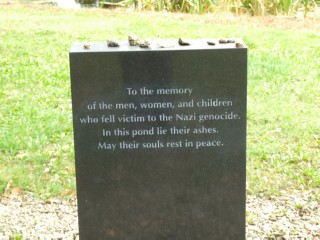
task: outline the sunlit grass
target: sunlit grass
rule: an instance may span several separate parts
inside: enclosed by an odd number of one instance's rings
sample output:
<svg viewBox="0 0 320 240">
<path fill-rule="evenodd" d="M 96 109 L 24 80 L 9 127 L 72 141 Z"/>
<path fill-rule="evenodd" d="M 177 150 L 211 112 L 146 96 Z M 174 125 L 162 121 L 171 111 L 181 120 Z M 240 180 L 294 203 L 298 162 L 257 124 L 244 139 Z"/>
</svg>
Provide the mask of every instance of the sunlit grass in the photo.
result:
<svg viewBox="0 0 320 240">
<path fill-rule="evenodd" d="M 130 32 L 148 39 L 164 38 L 177 39 L 182 36 L 189 38 L 210 38 L 229 37 L 242 38 L 249 47 L 248 86 L 248 164 L 247 171 L 248 193 L 259 194 L 267 194 L 276 193 L 283 189 L 304 189 L 320 187 L 320 161 L 319 157 L 320 145 L 320 124 L 319 120 L 320 104 L 320 65 L 320 52 L 319 33 L 313 28 L 300 28 L 284 29 L 283 25 L 268 28 L 254 19 L 218 19 L 211 16 L 205 16 L 163 13 L 147 13 L 95 10 L 63 10 L 55 8 L 31 7 L 0 5 L 0 164 L 0 192 L 4 192 L 9 182 L 25 191 L 31 191 L 45 198 L 52 196 L 73 194 L 75 190 L 74 163 L 71 104 L 68 54 L 72 41 L 105 41 L 109 38 L 124 40 Z"/>
<path fill-rule="evenodd" d="M 295 14 L 300 11 L 302 11 L 305 17 L 310 11 L 314 11 L 318 6 L 317 1 L 301 0 L 264 1 L 256 0 L 222 0 L 218 1 L 214 0 L 115 0 L 100 0 L 100 5 L 105 7 L 110 5 L 114 6 L 144 10 L 177 12 L 194 13 L 200 14 L 205 13 L 216 13 L 220 11 L 224 11 L 233 12 L 239 15 L 240 14 L 248 13 L 254 16 L 264 16 L 269 14 L 276 15 L 282 14 L 283 15 L 290 15 Z M 80 1 L 78 2 L 96 2 L 94 1 Z"/>
</svg>

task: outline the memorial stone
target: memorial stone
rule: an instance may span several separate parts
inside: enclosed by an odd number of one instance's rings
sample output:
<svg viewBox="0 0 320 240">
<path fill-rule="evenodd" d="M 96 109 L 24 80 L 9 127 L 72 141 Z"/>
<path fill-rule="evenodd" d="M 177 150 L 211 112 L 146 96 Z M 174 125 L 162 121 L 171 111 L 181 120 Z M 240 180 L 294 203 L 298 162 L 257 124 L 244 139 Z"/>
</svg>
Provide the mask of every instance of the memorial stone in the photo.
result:
<svg viewBox="0 0 320 240">
<path fill-rule="evenodd" d="M 232 43 L 210 45 L 204 40 L 193 40 L 187 47 L 174 44 L 170 47 L 163 47 L 158 44 L 151 44 L 147 49 L 121 42 L 119 47 L 109 48 L 106 43 L 73 44 L 70 53 L 70 63 L 76 172 L 80 240 L 87 240 L 233 240 L 245 239 L 245 189 L 246 167 L 246 126 L 247 48 L 242 45 L 238 48 Z"/>
</svg>

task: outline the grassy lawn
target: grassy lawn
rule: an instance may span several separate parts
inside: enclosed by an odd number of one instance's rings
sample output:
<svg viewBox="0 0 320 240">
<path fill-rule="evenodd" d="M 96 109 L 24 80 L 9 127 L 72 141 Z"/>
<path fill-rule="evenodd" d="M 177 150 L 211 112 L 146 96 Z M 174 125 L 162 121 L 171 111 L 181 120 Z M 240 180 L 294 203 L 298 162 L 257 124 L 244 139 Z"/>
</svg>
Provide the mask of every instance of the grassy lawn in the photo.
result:
<svg viewBox="0 0 320 240">
<path fill-rule="evenodd" d="M 188 38 L 209 38 L 229 37 L 242 38 L 249 48 L 248 89 L 248 127 L 247 178 L 249 194 L 279 194 L 284 190 L 320 188 L 320 56 L 320 31 L 319 20 L 308 19 L 303 21 L 292 18 L 247 18 L 221 17 L 162 13 L 149 13 L 109 12 L 102 10 L 72 10 L 14 5 L 0 5 L 0 193 L 4 193 L 7 186 L 33 192 L 43 198 L 55 196 L 67 196 L 75 193 L 75 181 L 71 102 L 68 55 L 71 43 L 75 41 L 106 41 L 109 37 L 124 40 L 130 32 L 148 39 L 164 38 L 176 39 L 182 36 Z"/>
</svg>

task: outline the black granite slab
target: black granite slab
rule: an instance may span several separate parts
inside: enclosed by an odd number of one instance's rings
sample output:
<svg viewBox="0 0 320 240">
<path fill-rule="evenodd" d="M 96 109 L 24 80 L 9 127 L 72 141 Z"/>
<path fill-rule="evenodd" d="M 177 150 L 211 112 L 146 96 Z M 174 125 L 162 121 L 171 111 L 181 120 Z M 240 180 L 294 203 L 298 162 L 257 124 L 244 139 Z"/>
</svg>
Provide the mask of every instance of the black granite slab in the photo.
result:
<svg viewBox="0 0 320 240">
<path fill-rule="evenodd" d="M 106 43 L 90 43 L 90 49 L 83 48 L 83 43 L 75 43 L 70 50 L 70 63 L 76 170 L 80 236 L 81 240 L 103 239 L 126 240 L 236 240 L 245 239 L 246 120 L 247 56 L 247 47 L 235 48 L 234 43 L 209 46 L 205 41 L 197 40 L 189 46 L 175 46 L 167 48 L 159 48 L 156 44 L 146 49 L 131 47 L 124 43 L 118 48 L 108 48 Z"/>
</svg>

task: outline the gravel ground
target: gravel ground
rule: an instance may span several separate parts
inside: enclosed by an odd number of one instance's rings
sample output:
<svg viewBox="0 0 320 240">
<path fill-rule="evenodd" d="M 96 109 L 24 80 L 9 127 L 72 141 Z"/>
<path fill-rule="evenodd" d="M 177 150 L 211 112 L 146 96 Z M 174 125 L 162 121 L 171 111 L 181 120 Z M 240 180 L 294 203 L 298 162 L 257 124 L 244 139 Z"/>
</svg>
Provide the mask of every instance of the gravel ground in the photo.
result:
<svg viewBox="0 0 320 240">
<path fill-rule="evenodd" d="M 316 191 L 309 191 L 288 193 L 284 192 L 279 196 L 271 196 L 266 198 L 249 195 L 247 197 L 247 240 L 257 239 L 278 240 L 298 239 L 315 240 L 320 239 L 320 188 Z M 28 239 L 32 240 L 41 239 L 47 240 L 52 239 L 58 240 L 59 239 L 78 239 L 78 228 L 76 199 L 63 200 L 59 199 L 54 199 L 44 202 L 35 198 L 29 194 L 11 194 L 7 196 L 0 196 L 0 240 L 15 239 Z"/>
</svg>

